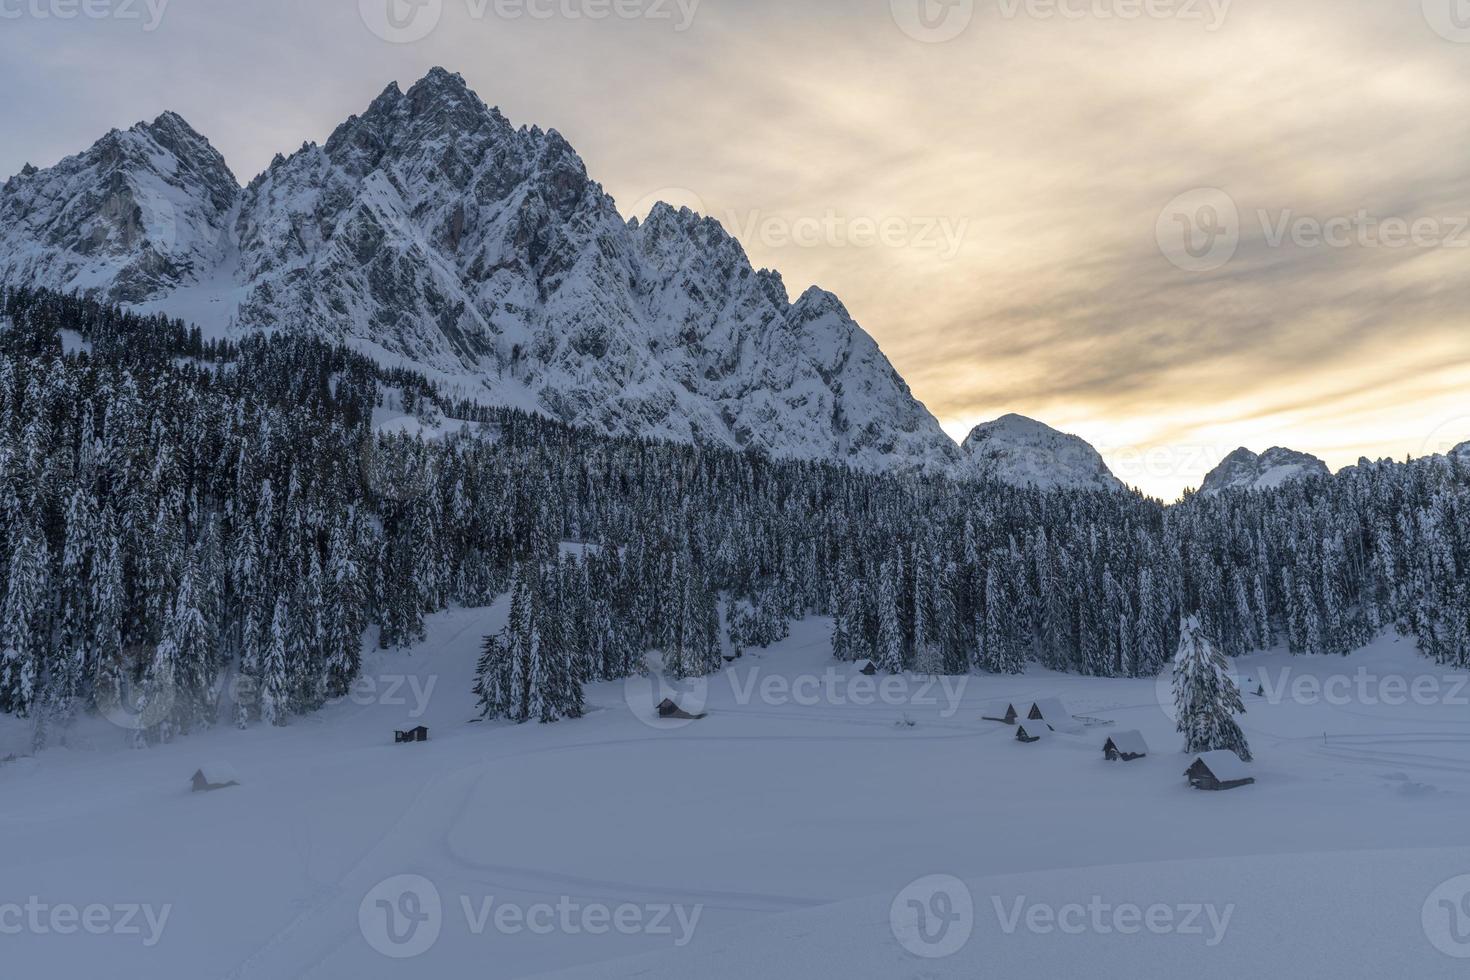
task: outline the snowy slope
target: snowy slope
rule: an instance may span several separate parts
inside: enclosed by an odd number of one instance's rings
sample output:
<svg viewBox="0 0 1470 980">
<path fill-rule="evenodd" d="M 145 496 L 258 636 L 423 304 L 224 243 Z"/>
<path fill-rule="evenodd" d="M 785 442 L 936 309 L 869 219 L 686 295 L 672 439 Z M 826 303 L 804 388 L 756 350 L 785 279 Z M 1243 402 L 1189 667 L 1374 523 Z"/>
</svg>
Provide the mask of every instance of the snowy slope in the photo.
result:
<svg viewBox="0 0 1470 980">
<path fill-rule="evenodd" d="M 1238 449 L 1207 475 L 1200 489 L 1201 493 L 1215 493 L 1234 489 L 1262 490 L 1276 488 L 1297 480 L 1331 475 L 1327 465 L 1315 456 L 1277 447 L 1259 455 L 1245 448 Z"/>
<path fill-rule="evenodd" d="M 777 273 L 754 269 L 740 245 L 714 220 L 659 205 L 643 220 L 626 220 L 558 132 L 513 126 L 454 75 L 437 68 L 404 93 L 392 84 L 360 115 L 345 121 L 323 145 L 308 144 L 239 189 L 213 150 L 174 115 L 108 138 L 52 169 L 16 176 L 0 192 L 0 283 L 76 288 L 194 320 L 211 331 L 265 329 L 303 332 L 345 342 L 387 363 L 413 365 L 483 401 L 529 408 L 600 431 L 706 442 L 800 458 L 834 458 L 869 467 L 948 467 L 959 455 L 953 443 L 835 296 L 814 288 L 793 302 Z"/>
<path fill-rule="evenodd" d="M 1444 957 L 1426 939 L 1420 911 L 1438 884 L 1470 870 L 1463 820 L 1470 783 L 1470 721 L 1456 704 L 1345 704 L 1250 698 L 1243 724 L 1256 754 L 1257 785 L 1221 795 L 1190 791 L 1174 726 L 1158 704 L 1156 682 L 1052 675 L 905 680 L 904 696 L 860 703 L 851 666 L 831 662 L 828 620 L 797 623 L 790 639 L 709 681 L 705 721 L 667 729 L 632 711 L 622 685 L 590 685 L 588 718 L 549 726 L 474 723 L 470 683 L 481 637 L 504 624 L 505 602 L 490 610 L 457 610 L 430 617 L 428 640 L 408 654 L 372 654 L 358 696 L 283 729 L 217 730 L 143 752 L 128 749 L 128 733 L 99 722 L 89 741 L 0 767 L 2 903 L 35 894 L 52 903 L 147 903 L 172 910 L 156 945 L 135 934 L 5 936 L 5 976 L 198 978 L 513 978 L 578 967 L 577 977 L 1073 977 L 1408 976 L 1430 980 L 1463 976 L 1463 962 Z M 1094 895 L 1112 903 L 1235 905 L 1222 942 L 1206 947 L 1206 936 L 1005 933 L 992 903 L 1089 903 Z M 699 907 L 691 943 L 672 932 L 475 931 L 475 917 L 489 898 L 500 908 L 552 904 Z M 921 960 L 902 947 L 889 925 L 890 904 L 910 882 L 938 873 L 965 881 L 976 906 L 972 939 L 947 959 Z M 1439 677 L 1441 669 L 1392 636 L 1350 658 L 1267 656 L 1240 661 L 1239 669 L 1289 691 L 1288 677 Z M 391 959 L 373 948 L 377 887 L 401 874 L 422 876 L 442 899 L 437 936 L 414 958 Z M 1117 723 L 1031 747 L 1016 743 L 1012 728 L 980 719 L 987 701 L 1059 697 L 1076 713 Z M 1110 730 L 1142 731 L 1153 753 L 1128 765 L 1104 763 L 1100 746 Z M 190 794 L 189 774 L 214 760 L 230 764 L 242 785 L 216 793 Z M 16 718 L 0 719 L 0 758 L 27 741 Z M 432 730 L 428 744 L 392 745 L 392 730 L 423 723 Z"/>
<path fill-rule="evenodd" d="M 1035 420 L 1012 414 L 976 427 L 961 446 L 971 471 L 1016 486 L 1034 486 L 1039 489 L 1074 488 L 1120 491 L 1125 487 L 1111 472 L 1097 450 L 1080 437 L 1063 433 Z"/>
</svg>

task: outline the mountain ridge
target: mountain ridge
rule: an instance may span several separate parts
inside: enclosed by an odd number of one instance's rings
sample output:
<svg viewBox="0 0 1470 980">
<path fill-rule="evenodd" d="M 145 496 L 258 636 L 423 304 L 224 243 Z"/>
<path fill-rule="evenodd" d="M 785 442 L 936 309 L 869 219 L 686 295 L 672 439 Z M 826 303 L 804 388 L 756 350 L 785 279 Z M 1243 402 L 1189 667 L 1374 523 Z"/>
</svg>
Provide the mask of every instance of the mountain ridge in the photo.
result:
<svg viewBox="0 0 1470 980">
<path fill-rule="evenodd" d="M 603 432 L 702 441 L 796 458 L 831 458 L 870 468 L 948 469 L 961 460 L 958 449 L 834 294 L 814 288 L 792 301 L 778 272 L 754 269 L 740 244 L 714 220 L 663 206 L 629 222 L 558 131 L 515 125 L 479 98 L 458 75 L 437 67 L 405 91 L 393 82 L 319 144 L 308 142 L 241 186 L 217 151 L 176 113 L 111 134 L 54 167 L 16 175 L 0 191 L 0 283 L 70 290 L 191 320 L 211 332 L 274 330 L 315 335 L 452 380 L 478 401 L 522 407 Z"/>
</svg>

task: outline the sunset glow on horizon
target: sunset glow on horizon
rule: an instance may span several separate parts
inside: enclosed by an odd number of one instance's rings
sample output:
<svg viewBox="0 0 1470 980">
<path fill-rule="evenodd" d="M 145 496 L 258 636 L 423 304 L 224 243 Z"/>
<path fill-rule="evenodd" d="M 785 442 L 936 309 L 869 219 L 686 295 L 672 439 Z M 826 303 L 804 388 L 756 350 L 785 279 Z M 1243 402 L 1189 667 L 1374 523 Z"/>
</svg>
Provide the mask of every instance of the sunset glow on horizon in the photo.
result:
<svg viewBox="0 0 1470 980">
<path fill-rule="evenodd" d="M 1427 455 L 1470 439 L 1470 127 L 1470 46 L 1414 1 L 1263 5 L 1224 1 L 1159 5 L 1168 16 L 1124 18 L 1125 4 L 889 0 L 673 4 L 665 18 L 495 16 L 446 0 L 435 29 L 407 44 L 376 37 L 352 2 L 292 11 L 289 33 L 223 0 L 177 3 L 144 42 L 156 60 L 114 42 L 137 25 L 67 23 L 76 82 L 31 94 L 0 147 L 0 173 L 79 152 L 107 130 L 175 109 L 220 149 L 241 182 L 365 105 L 392 79 L 408 85 L 435 64 L 456 72 L 515 123 L 559 129 L 630 218 L 664 198 L 719 219 L 758 265 L 780 270 L 793 297 L 813 283 L 838 295 L 952 437 L 1008 412 L 1023 414 L 1092 441 L 1124 482 L 1171 501 L 1234 449 L 1284 446 L 1319 456 L 1335 469 L 1368 458 Z M 0 38 L 0 74 L 14 91 L 59 56 L 36 41 L 61 24 L 31 23 Z M 906 4 L 922 3 L 931 16 L 914 21 Z M 1170 240 L 1179 220 L 1192 239 Z"/>
</svg>

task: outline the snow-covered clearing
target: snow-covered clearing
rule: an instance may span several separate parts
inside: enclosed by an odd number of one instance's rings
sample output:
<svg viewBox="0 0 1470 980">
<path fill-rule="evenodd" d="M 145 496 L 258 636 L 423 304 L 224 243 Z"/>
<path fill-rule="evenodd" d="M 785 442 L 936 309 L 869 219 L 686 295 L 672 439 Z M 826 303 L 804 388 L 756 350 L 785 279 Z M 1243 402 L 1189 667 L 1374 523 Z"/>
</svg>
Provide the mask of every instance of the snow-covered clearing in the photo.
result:
<svg viewBox="0 0 1470 980">
<path fill-rule="evenodd" d="M 1152 681 L 1101 680 L 1033 672 L 1024 678 L 866 679 L 829 659 L 826 620 L 799 623 L 789 641 L 748 656 L 685 701 L 710 713 L 703 721 L 658 723 L 628 706 L 653 704 L 650 687 L 593 685 L 586 719 L 544 727 L 475 723 L 471 680 L 481 637 L 503 623 L 505 605 L 433 616 L 428 641 L 410 654 L 374 654 L 358 696 L 284 729 L 220 730 L 145 752 L 127 749 L 128 733 L 97 722 L 81 746 L 0 765 L 0 976 L 234 978 L 514 977 L 566 970 L 574 977 L 1221 977 L 1464 976 L 1467 964 L 1435 948 L 1470 944 L 1470 903 L 1438 886 L 1470 871 L 1470 692 L 1443 678 L 1400 697 L 1396 679 L 1438 678 L 1436 668 L 1390 636 L 1347 661 L 1268 655 L 1237 665 L 1270 696 L 1246 697 L 1256 785 L 1220 794 L 1190 791 L 1181 775 L 1187 764 Z M 980 719 L 990 701 L 1060 697 L 1076 715 L 1117 723 L 1021 746 L 1009 727 Z M 1153 753 L 1134 763 L 1105 763 L 1101 749 L 1109 731 L 1142 730 Z M 218 761 L 238 772 L 241 786 L 199 795 L 188 791 L 193 770 Z M 97 936 L 49 917 L 59 907 L 106 906 L 110 926 Z M 0 727 L 0 759 L 25 743 L 20 722 Z M 429 726 L 428 744 L 393 745 L 395 729 Z M 137 934 L 115 928 L 130 905 Z M 1312 704 L 1313 685 L 1340 676 L 1330 689 Z"/>
</svg>

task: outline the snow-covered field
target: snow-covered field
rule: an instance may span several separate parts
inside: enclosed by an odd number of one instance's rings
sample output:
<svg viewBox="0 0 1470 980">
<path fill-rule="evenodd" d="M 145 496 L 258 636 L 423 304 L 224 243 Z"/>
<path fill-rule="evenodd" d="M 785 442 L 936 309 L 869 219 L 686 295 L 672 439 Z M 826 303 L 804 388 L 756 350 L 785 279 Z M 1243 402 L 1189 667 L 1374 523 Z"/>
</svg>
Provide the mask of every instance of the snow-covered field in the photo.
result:
<svg viewBox="0 0 1470 980">
<path fill-rule="evenodd" d="M 689 699 L 710 715 L 687 724 L 653 722 L 650 687 L 592 686 L 588 718 L 549 727 L 475 723 L 471 681 L 481 636 L 501 626 L 505 606 L 434 616 L 428 641 L 410 654 L 376 654 L 368 666 L 374 689 L 284 729 L 220 730 L 146 752 L 127 749 L 128 733 L 99 722 L 64 748 L 0 767 L 0 977 L 296 978 L 513 977 L 546 973 L 578 977 L 1465 977 L 1470 927 L 1470 869 L 1470 692 L 1390 636 L 1348 660 L 1267 656 L 1237 665 L 1268 697 L 1246 697 L 1256 785 L 1216 795 L 1188 789 L 1178 740 L 1153 683 L 1033 674 L 1015 679 L 863 679 L 829 659 L 826 621 L 799 623 L 789 641 L 746 658 Z M 990 700 L 1060 696 L 1077 715 L 1116 723 L 1023 746 L 1006 726 L 981 719 Z M 1132 764 L 1106 764 L 1100 749 L 1109 731 L 1142 730 L 1153 754 Z M 194 769 L 217 760 L 234 768 L 241 785 L 210 794 L 188 791 Z M 12 719 L 0 731 L 0 758 L 25 746 L 28 733 Z M 431 742 L 395 746 L 393 730 L 427 724 Z"/>
</svg>

